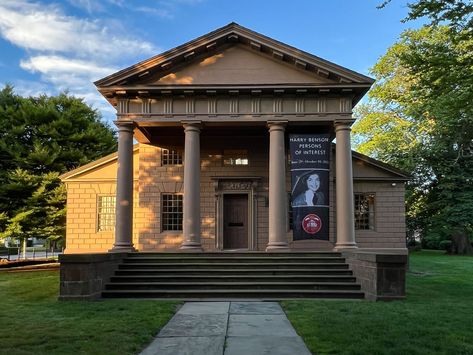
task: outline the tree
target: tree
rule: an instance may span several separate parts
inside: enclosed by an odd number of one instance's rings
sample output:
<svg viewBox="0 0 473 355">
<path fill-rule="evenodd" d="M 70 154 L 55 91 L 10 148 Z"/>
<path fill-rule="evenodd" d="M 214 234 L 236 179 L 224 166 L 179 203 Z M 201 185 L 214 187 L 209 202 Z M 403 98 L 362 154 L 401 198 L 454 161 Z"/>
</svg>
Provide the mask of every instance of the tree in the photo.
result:
<svg viewBox="0 0 473 355">
<path fill-rule="evenodd" d="M 15 94 L 12 87 L 6 86 L 0 93 L 0 238 L 9 237 L 25 241 L 30 237 L 42 238 L 46 237 L 55 240 L 63 238 L 65 234 L 65 209 L 66 193 L 65 188 L 58 178 L 60 174 L 110 153 L 116 150 L 116 138 L 112 129 L 102 121 L 98 112 L 85 104 L 81 99 L 70 96 L 65 93 L 51 97 L 46 95 L 24 98 Z"/>
<path fill-rule="evenodd" d="M 460 1 L 421 0 L 409 5 L 411 10 L 407 19 L 415 19 L 425 15 L 431 16 L 431 23 L 417 30 L 407 30 L 401 36 L 399 41 L 389 48 L 387 52 L 371 70 L 377 81 L 369 96 L 369 102 L 359 109 L 360 121 L 354 126 L 354 133 L 359 135 L 359 149 L 363 152 L 372 155 L 404 169 L 413 175 L 413 180 L 407 187 L 407 213 L 409 229 L 421 232 L 425 240 L 436 245 L 446 245 L 452 253 L 473 254 L 471 243 L 473 236 L 473 107 L 473 31 L 471 25 L 471 5 L 464 4 Z"/>
</svg>

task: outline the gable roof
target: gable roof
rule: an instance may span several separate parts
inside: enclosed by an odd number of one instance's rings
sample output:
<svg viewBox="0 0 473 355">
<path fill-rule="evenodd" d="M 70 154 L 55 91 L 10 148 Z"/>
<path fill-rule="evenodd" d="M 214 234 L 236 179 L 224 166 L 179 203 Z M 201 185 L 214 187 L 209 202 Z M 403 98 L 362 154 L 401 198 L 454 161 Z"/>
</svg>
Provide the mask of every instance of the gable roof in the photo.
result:
<svg viewBox="0 0 473 355">
<path fill-rule="evenodd" d="M 89 163 L 67 172 L 59 176 L 59 179 L 64 182 L 77 176 L 108 164 L 117 160 L 118 160 L 118 151 L 117 151 Z M 135 144 L 133 147 L 133 152 L 135 153 L 139 151 L 139 144 Z"/>
<path fill-rule="evenodd" d="M 406 181 L 411 179 L 411 176 L 407 173 L 391 165 L 370 157 L 361 153 L 352 150 L 352 158 L 363 162 L 371 166 L 388 173 L 395 178 L 402 181 Z"/>
<path fill-rule="evenodd" d="M 95 82 L 99 90 L 106 96 L 110 94 L 110 89 L 124 89 L 147 82 L 147 78 L 164 77 L 178 68 L 188 65 L 197 59 L 213 55 L 218 49 L 227 48 L 236 44 L 245 46 L 251 50 L 262 54 L 304 71 L 309 75 L 330 79 L 332 87 L 349 87 L 361 89 L 365 93 L 375 80 L 364 75 L 323 59 L 258 33 L 232 22 L 227 25 L 163 53 L 119 71 Z M 186 86 L 184 83 L 179 85 Z"/>
</svg>

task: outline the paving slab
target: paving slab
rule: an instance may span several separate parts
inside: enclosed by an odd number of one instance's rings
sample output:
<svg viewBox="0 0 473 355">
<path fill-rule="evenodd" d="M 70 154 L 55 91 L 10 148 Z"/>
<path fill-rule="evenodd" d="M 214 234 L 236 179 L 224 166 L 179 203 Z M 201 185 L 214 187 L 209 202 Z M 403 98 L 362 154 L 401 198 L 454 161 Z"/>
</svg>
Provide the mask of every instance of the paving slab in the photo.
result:
<svg viewBox="0 0 473 355">
<path fill-rule="evenodd" d="M 142 351 L 140 355 L 266 355 L 311 355 L 303 341 L 297 334 L 278 303 L 274 302 L 187 302 L 174 316 L 162 330 L 148 347 Z"/>
<path fill-rule="evenodd" d="M 304 342 L 299 336 L 291 337 L 258 336 L 242 337 L 235 337 L 229 336 L 226 340 L 226 346 L 224 354 L 227 355 L 301 355 L 311 355 Z"/>
<path fill-rule="evenodd" d="M 148 346 L 140 355 L 218 355 L 222 355 L 224 350 L 225 336 L 219 336 L 217 337 L 177 337 L 159 338 L 159 341 L 155 341 Z"/>
<path fill-rule="evenodd" d="M 276 302 L 231 302 L 230 309 L 230 314 L 238 314 L 261 315 L 271 315 L 269 314 L 283 315 L 284 313 L 280 305 Z"/>
<path fill-rule="evenodd" d="M 225 336 L 226 333 L 228 314 L 200 314 L 196 315 L 192 314 L 183 314 L 177 313 L 161 331 L 158 335 L 158 337 L 182 337 L 205 336 Z"/>
<path fill-rule="evenodd" d="M 227 336 L 252 336 L 256 334 L 260 335 L 275 336 L 273 337 L 282 336 L 297 336 L 297 334 L 289 321 L 285 315 L 241 315 L 238 314 L 234 315 L 230 315 L 229 318 Z"/>
<path fill-rule="evenodd" d="M 203 314 L 227 314 L 230 306 L 230 302 L 186 302 L 178 311 L 179 314 L 192 314 L 196 315 Z"/>
</svg>

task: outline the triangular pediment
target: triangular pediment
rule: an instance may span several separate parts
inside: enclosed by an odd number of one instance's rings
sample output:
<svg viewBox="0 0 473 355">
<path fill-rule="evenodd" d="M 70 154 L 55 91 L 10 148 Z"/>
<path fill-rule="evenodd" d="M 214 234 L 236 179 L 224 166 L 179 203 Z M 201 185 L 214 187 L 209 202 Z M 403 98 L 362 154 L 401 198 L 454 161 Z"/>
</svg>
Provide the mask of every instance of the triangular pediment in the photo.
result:
<svg viewBox="0 0 473 355">
<path fill-rule="evenodd" d="M 373 84 L 373 79 L 252 31 L 237 24 L 232 23 L 203 36 L 95 82 L 96 86 L 104 93 L 111 88 L 129 88 L 135 86 L 151 85 L 156 86 L 209 85 L 224 85 L 228 86 L 241 84 L 276 85 L 282 84 L 323 85 L 327 84 L 340 86 L 347 85 L 356 85 L 367 90 Z"/>
<path fill-rule="evenodd" d="M 235 85 L 248 85 L 261 84 L 266 85 L 277 84 L 320 84 L 335 83 L 335 81 L 329 79 L 274 59 L 259 52 L 255 52 L 243 45 L 237 44 L 194 61 L 188 65 L 146 83 L 149 85 L 225 85 L 231 83 Z"/>
</svg>

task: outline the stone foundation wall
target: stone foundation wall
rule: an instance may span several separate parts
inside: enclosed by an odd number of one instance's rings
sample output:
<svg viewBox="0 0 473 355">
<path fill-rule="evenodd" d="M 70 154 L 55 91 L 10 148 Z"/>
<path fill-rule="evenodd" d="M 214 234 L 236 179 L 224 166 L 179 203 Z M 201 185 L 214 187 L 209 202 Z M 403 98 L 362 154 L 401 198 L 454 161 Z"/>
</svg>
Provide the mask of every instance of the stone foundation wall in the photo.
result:
<svg viewBox="0 0 473 355">
<path fill-rule="evenodd" d="M 406 275 L 408 259 L 407 248 L 396 253 L 389 251 L 371 251 L 353 250 L 341 252 L 344 258 L 345 258 L 358 282 L 361 284 L 361 289 L 365 294 L 366 299 L 374 301 L 383 300 L 383 301 L 404 299 L 406 296 Z"/>
<path fill-rule="evenodd" d="M 59 300 L 90 300 L 100 298 L 104 286 L 110 279 L 119 264 L 127 254 L 123 253 L 98 253 L 96 254 L 64 254 L 59 256 L 60 268 L 60 289 Z"/>
</svg>

